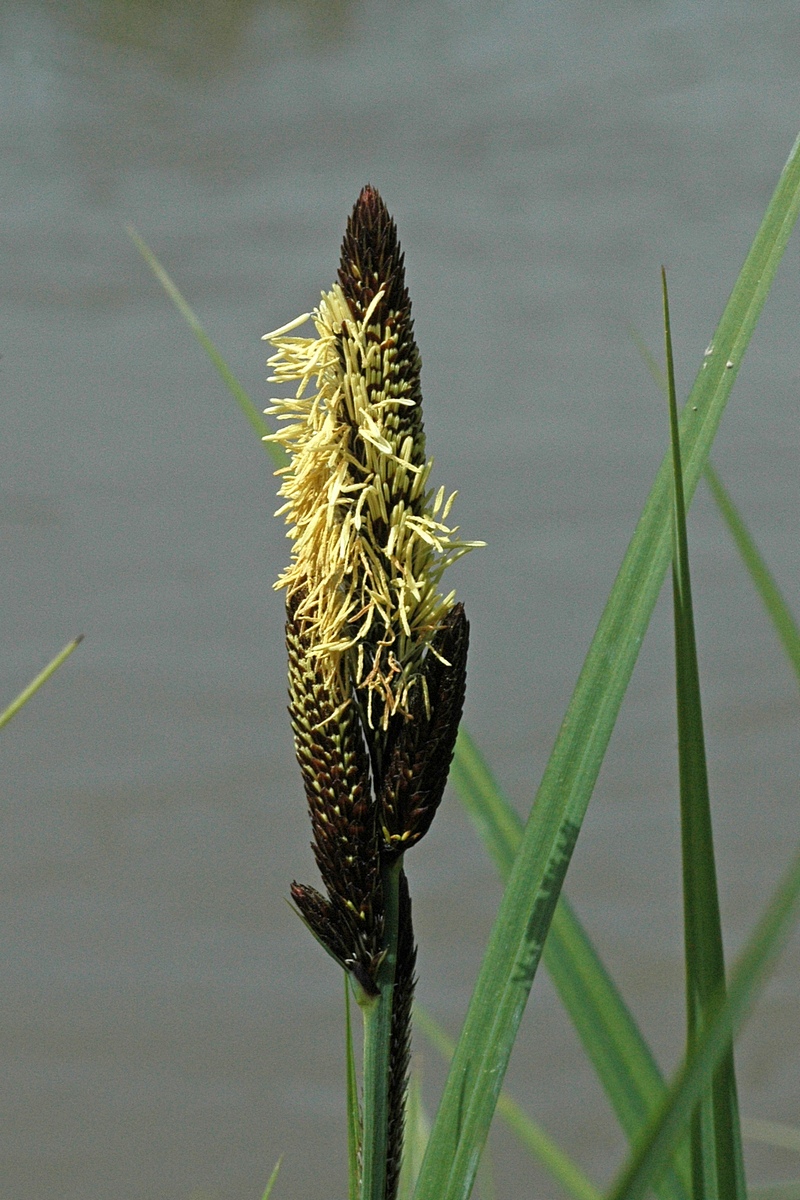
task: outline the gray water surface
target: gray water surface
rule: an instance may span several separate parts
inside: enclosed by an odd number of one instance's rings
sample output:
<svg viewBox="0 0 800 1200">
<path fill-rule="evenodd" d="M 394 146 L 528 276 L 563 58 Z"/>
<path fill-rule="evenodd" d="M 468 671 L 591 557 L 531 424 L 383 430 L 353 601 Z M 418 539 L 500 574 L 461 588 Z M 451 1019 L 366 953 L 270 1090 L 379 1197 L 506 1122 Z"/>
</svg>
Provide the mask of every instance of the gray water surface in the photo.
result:
<svg viewBox="0 0 800 1200">
<path fill-rule="evenodd" d="M 454 512 L 465 536 L 488 542 L 452 572 L 473 624 L 466 721 L 520 811 L 526 813 L 614 575 L 667 442 L 665 408 L 631 337 L 632 326 L 660 356 L 659 265 L 669 268 L 679 383 L 685 396 L 800 124 L 800 13 L 793 3 L 536 3 L 243 0 L 7 0 L 0 9 L 0 136 L 3 140 L 0 529 L 4 550 L 0 702 L 10 699 L 73 634 L 87 635 L 77 654 L 0 736 L 2 771 L 0 974 L 3 1200 L 242 1200 L 259 1197 L 276 1158 L 285 1155 L 277 1198 L 326 1200 L 346 1194 L 340 978 L 284 903 L 291 879 L 315 880 L 307 824 L 286 716 L 282 598 L 270 586 L 287 555 L 268 459 L 199 348 L 124 234 L 132 222 L 165 263 L 260 406 L 270 399 L 260 334 L 311 308 L 334 277 L 345 219 L 363 183 L 378 186 L 399 223 L 423 364 L 426 426 L 438 481 L 461 492 Z M 670 607 L 665 597 L 653 621 L 571 868 L 567 889 L 668 1070 L 682 1052 L 682 985 Z M 736 952 L 799 837 L 797 686 L 708 497 L 699 492 L 690 529 L 724 920 Z M 790 247 L 741 373 L 717 443 L 716 461 L 788 597 L 798 609 L 798 242 Z M 420 948 L 420 1000 L 457 1033 L 501 890 L 451 793 L 430 836 L 408 861 Z M 509 1077 L 516 1094 L 600 1184 L 612 1176 L 625 1147 L 543 973 L 537 980 Z M 793 940 L 738 1050 L 743 1113 L 800 1124 L 800 954 Z M 555 1185 L 500 1133 L 492 1155 L 499 1197 L 557 1197 Z M 800 1174 L 789 1154 L 747 1147 L 754 1182 Z M 442 1075 L 435 1053 L 417 1037 L 432 1104 Z"/>
</svg>

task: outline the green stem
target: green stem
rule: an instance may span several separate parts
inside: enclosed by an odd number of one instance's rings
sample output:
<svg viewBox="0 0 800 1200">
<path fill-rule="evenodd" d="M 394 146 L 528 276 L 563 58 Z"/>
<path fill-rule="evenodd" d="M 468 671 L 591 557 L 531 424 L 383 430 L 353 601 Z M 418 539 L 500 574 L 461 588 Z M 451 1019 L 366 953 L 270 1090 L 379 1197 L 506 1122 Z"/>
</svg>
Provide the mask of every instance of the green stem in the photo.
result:
<svg viewBox="0 0 800 1200">
<path fill-rule="evenodd" d="M 382 865 L 382 878 L 385 918 L 384 945 L 385 955 L 377 975 L 378 996 L 365 998 L 361 1001 L 364 1023 L 364 1051 L 363 1066 L 364 1088 L 364 1108 L 363 1159 L 361 1200 L 381 1200 L 385 1199 L 389 1108 L 388 1104 L 393 994 L 396 968 L 399 908 L 399 882 L 402 869 L 402 856 L 391 863 Z"/>
<path fill-rule="evenodd" d="M 5 725 L 33 695 L 77 647 L 83 639 L 83 635 L 79 635 L 62 650 L 44 669 L 16 698 L 5 710 L 0 713 L 0 727 Z"/>
</svg>

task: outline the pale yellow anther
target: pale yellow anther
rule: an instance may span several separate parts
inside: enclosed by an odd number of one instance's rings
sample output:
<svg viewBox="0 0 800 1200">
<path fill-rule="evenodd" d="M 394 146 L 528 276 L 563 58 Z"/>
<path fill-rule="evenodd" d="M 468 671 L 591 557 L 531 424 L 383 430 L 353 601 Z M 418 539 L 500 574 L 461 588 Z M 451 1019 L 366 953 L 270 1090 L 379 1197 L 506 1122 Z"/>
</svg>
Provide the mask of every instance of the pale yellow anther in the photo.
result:
<svg viewBox="0 0 800 1200">
<path fill-rule="evenodd" d="M 445 523 L 455 496 L 438 489 L 435 497 L 425 491 L 433 462 L 425 459 L 421 428 L 412 436 L 408 429 L 411 384 L 401 374 L 394 313 L 385 328 L 376 319 L 385 290 L 378 291 L 362 320 L 355 320 L 337 283 L 314 310 L 265 336 L 277 351 L 268 359 L 274 382 L 299 385 L 293 397 L 274 399 L 267 411 L 283 424 L 271 438 L 286 447 L 291 464 L 278 472 L 285 502 L 278 511 L 286 519 L 293 544 L 292 560 L 275 585 L 303 597 L 297 610 L 313 661 L 341 704 L 347 704 L 352 683 L 365 690 L 369 717 L 385 724 L 393 713 L 406 710 L 433 636 L 455 601 L 453 592 L 443 599 L 438 590 L 443 570 L 477 543 L 462 542 Z M 308 319 L 313 319 L 317 337 L 289 336 Z"/>
</svg>

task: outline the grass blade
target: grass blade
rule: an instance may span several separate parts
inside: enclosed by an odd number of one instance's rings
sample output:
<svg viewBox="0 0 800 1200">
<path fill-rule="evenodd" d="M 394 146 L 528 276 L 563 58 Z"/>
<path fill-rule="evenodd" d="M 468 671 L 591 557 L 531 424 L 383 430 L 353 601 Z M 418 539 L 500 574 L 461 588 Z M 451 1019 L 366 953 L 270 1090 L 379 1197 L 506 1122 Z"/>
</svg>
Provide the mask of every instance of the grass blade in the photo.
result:
<svg viewBox="0 0 800 1200">
<path fill-rule="evenodd" d="M 666 1086 L 658 1066 L 633 1017 L 599 957 L 579 919 L 562 893 L 555 911 L 543 954 L 544 963 L 626 1135 L 632 1143 L 665 1093 Z M 523 823 L 497 784 L 473 739 L 462 725 L 450 777 L 476 829 L 504 880 L 508 878 L 523 835 Z M 686 1200 L 688 1193 L 688 1157 L 683 1153 L 679 1169 L 666 1171 L 656 1189 L 661 1200 Z"/>
<path fill-rule="evenodd" d="M 749 940 L 729 980 L 726 1000 L 700 1035 L 694 1052 L 679 1071 L 658 1112 L 650 1121 L 647 1130 L 607 1196 L 607 1200 L 642 1200 L 669 1159 L 715 1070 L 747 1016 L 768 972 L 791 929 L 800 898 L 800 853 L 798 853 L 777 889 L 772 900 Z"/>
<path fill-rule="evenodd" d="M 11 703 L 0 715 L 0 729 L 9 722 L 12 718 L 74 651 L 83 639 L 83 635 L 79 635 L 63 648 L 61 652 L 53 659 Z"/>
<path fill-rule="evenodd" d="M 798 678 L 800 681 L 800 630 L 775 580 L 713 464 L 708 461 L 705 470 L 706 482 L 770 617 Z M 637 329 L 631 328 L 631 336 L 652 376 L 660 388 L 666 392 L 666 381 L 662 371 Z"/>
<path fill-rule="evenodd" d="M 497 1113 L 532 1155 L 541 1162 L 568 1195 L 577 1200 L 602 1200 L 601 1194 L 584 1173 L 544 1130 L 529 1117 L 520 1106 L 507 1092 L 503 1091 L 498 1098 Z M 447 1061 L 451 1061 L 456 1045 L 438 1023 L 425 1011 L 415 1004 L 414 1013 L 415 1022 L 432 1044 Z"/>
<path fill-rule="evenodd" d="M 781 592 L 738 511 L 713 466 L 709 463 L 706 469 L 706 481 L 768 613 L 774 625 L 779 638 L 800 682 L 800 630 Z"/>
<path fill-rule="evenodd" d="M 359 1106 L 358 1090 L 352 1032 L 350 985 L 349 977 L 345 972 L 344 977 L 345 1005 L 345 1045 L 346 1069 L 347 1131 L 348 1159 L 348 1192 L 349 1200 L 359 1200 L 360 1189 L 361 1117 Z"/>
<path fill-rule="evenodd" d="M 662 266 L 662 277 L 670 430 L 673 465 L 674 508 L 673 521 L 673 593 L 684 906 L 688 1049 L 691 1053 L 725 991 L 724 955 L 715 863 L 688 550 L 677 405 L 666 274 Z M 724 1052 L 710 1087 L 692 1118 L 691 1147 L 693 1194 L 696 1200 L 717 1197 L 733 1200 L 746 1197 L 732 1045 Z"/>
<path fill-rule="evenodd" d="M 604 611 L 545 772 L 487 948 L 431 1136 L 417 1188 L 416 1200 L 466 1200 L 471 1190 L 480 1155 L 561 886 L 604 754 L 670 558 L 671 491 L 669 459 L 664 459 Z M 794 223 L 800 203 L 800 154 L 795 143 L 697 378 L 681 421 L 687 497 L 692 497 L 738 369 Z"/>
<path fill-rule="evenodd" d="M 210 338 L 195 313 L 158 259 L 133 227 L 128 225 L 126 231 L 149 267 L 190 327 L 250 424 L 261 439 L 265 449 L 273 459 L 277 467 L 285 465 L 287 459 L 284 449 L 276 443 L 263 441 L 272 431 L 261 413 Z"/>
<path fill-rule="evenodd" d="M 282 1157 L 278 1159 L 278 1160 L 272 1172 L 261 1200 L 269 1200 L 274 1186 L 278 1176 L 282 1161 Z"/>
</svg>

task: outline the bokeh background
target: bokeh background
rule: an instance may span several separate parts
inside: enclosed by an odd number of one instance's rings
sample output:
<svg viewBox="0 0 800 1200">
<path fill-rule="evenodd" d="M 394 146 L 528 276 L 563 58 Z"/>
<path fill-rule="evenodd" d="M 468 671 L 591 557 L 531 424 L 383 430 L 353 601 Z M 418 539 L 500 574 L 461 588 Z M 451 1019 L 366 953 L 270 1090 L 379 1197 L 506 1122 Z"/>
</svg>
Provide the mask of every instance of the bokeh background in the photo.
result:
<svg viewBox="0 0 800 1200">
<path fill-rule="evenodd" d="M 630 333 L 633 328 L 660 354 L 659 265 L 669 268 L 679 383 L 685 395 L 800 125 L 800 12 L 787 2 L 374 0 L 5 0 L 0 11 L 0 147 L 2 167 L 0 526 L 3 543 L 0 699 L 7 702 L 72 635 L 85 633 L 85 644 L 0 738 L 0 1088 L 3 1196 L 99 1200 L 235 1200 L 259 1197 L 276 1158 L 285 1155 L 276 1197 L 315 1200 L 345 1195 L 341 979 L 284 902 L 291 878 L 315 879 L 286 714 L 281 598 L 270 586 L 288 551 L 264 451 L 124 232 L 130 221 L 158 253 L 257 402 L 269 402 L 261 334 L 311 307 L 333 279 L 346 215 L 365 181 L 380 188 L 400 227 L 423 362 L 426 424 L 438 482 L 461 490 L 455 511 L 465 536 L 488 542 L 453 571 L 473 628 L 466 721 L 519 810 L 526 813 L 598 617 L 667 440 L 667 414 Z M 576 851 L 567 889 L 668 1070 L 682 1051 L 682 974 L 670 604 L 658 608 Z M 701 488 L 690 528 L 723 908 L 731 955 L 740 946 L 798 838 L 798 690 L 727 535 Z M 793 242 L 742 368 L 714 458 L 791 601 L 800 587 L 798 464 L 798 241 Z M 409 861 L 420 950 L 420 1000 L 457 1033 L 500 893 L 493 872 L 450 792 L 435 827 Z M 599 1183 L 609 1178 L 624 1154 L 621 1136 L 542 971 L 508 1078 L 517 1095 Z M 743 1111 L 749 1116 L 800 1122 L 799 939 L 792 941 L 737 1052 Z M 501 1132 L 491 1146 L 498 1196 L 557 1197 L 557 1190 Z M 747 1147 L 756 1182 L 798 1173 L 790 1155 Z M 417 1038 L 431 1104 L 443 1075 L 435 1053 Z"/>
</svg>

